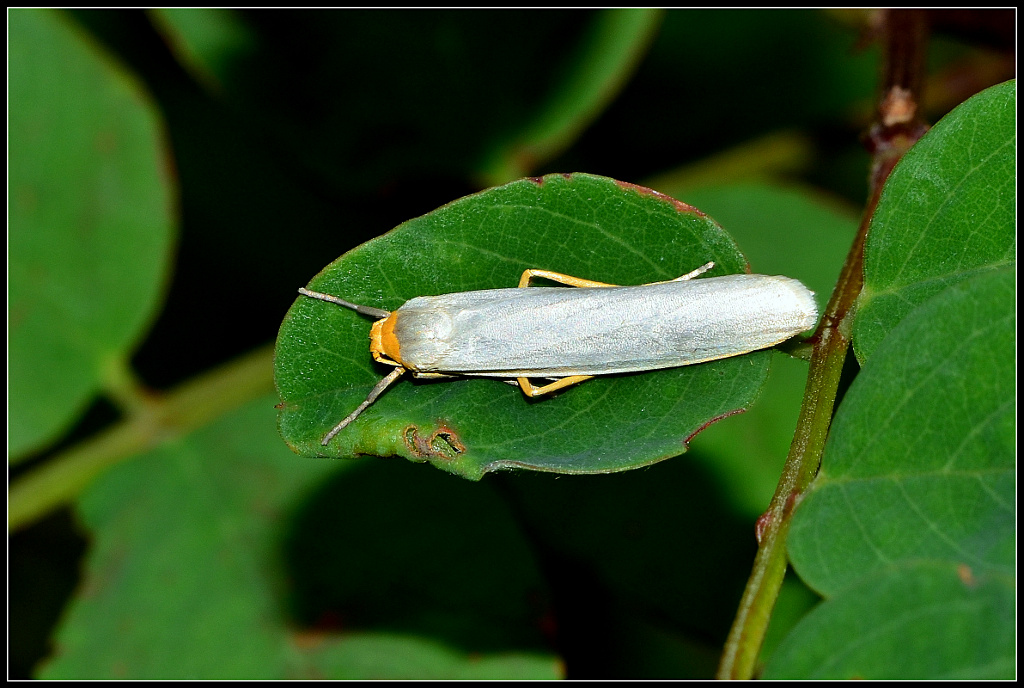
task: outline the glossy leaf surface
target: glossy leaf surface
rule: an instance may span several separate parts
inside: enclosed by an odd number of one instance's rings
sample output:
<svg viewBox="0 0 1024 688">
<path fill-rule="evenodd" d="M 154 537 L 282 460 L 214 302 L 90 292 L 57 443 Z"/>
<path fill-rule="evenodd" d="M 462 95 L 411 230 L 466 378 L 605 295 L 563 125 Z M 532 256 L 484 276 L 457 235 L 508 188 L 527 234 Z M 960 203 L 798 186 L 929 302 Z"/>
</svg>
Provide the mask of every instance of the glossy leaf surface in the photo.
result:
<svg viewBox="0 0 1024 688">
<path fill-rule="evenodd" d="M 1015 331 L 1013 123 L 1013 82 L 980 93 L 936 125 L 904 158 L 888 182 L 867 246 L 866 288 L 856 320 L 854 344 L 864 365 L 837 411 L 817 479 L 796 512 L 789 541 L 790 557 L 801 578 L 828 600 L 799 625 L 767 668 L 767 676 L 835 678 L 993 678 L 1013 676 L 1015 644 Z"/>
<path fill-rule="evenodd" d="M 686 439 L 708 423 L 751 403 L 765 377 L 769 353 L 764 352 L 695 366 L 591 380 L 552 397 L 528 401 L 518 389 L 495 380 L 400 381 L 324 449 L 319 442 L 326 432 L 356 407 L 387 370 L 372 363 L 368 350 L 369 319 L 331 304 L 300 297 L 285 318 L 277 343 L 275 378 L 284 404 L 280 419 L 281 434 L 297 453 L 310 456 L 401 455 L 474 479 L 493 469 L 518 467 L 569 473 L 611 472 L 645 465 L 684 452 Z M 456 201 L 355 249 L 330 265 L 311 281 L 308 288 L 379 308 L 394 309 L 414 296 L 514 286 L 526 268 L 540 268 L 615 284 L 638 284 L 675 278 L 712 259 L 717 265 L 710 275 L 742 272 L 746 266 L 733 241 L 705 214 L 650 190 L 591 175 L 577 174 L 522 180 Z"/>
<path fill-rule="evenodd" d="M 982 273 L 948 288 L 908 315 L 885 340 L 849 390 L 836 417 L 817 480 L 795 516 L 789 543 L 792 562 L 807 584 L 832 600 L 804 623 L 829 626 L 831 633 L 849 642 L 829 649 L 825 665 L 813 665 L 814 674 L 793 673 L 811 655 L 821 652 L 820 634 L 797 627 L 805 654 L 795 649 L 777 675 L 883 678 L 1005 677 L 1012 666 L 1015 647 L 1013 613 L 1015 570 L 1015 395 L 1014 391 L 1015 297 L 1013 269 L 1009 267 Z M 889 664 L 857 646 L 881 632 L 904 638 L 912 632 L 899 624 L 915 614 L 914 604 L 941 614 L 943 627 L 959 627 L 955 638 L 935 631 L 941 626 L 935 619 L 921 627 L 922 642 L 902 649 L 901 656 Z M 915 582 L 921 562 L 934 562 L 947 572 L 944 587 Z M 897 591 L 890 595 L 903 603 L 868 603 L 878 590 L 861 584 L 867 576 Z M 951 572 L 962 579 L 956 589 L 965 602 L 952 605 L 945 587 L 957 585 Z M 942 646 L 946 662 L 929 665 L 935 646 Z M 978 606 L 992 611 L 975 619 Z M 861 604 L 855 620 L 848 608 Z M 918 590 L 913 599 L 900 591 Z"/>
<path fill-rule="evenodd" d="M 1014 355 L 1014 272 L 1005 267 L 950 287 L 903 321 L 853 384 L 835 421 L 817 481 L 798 513 L 791 536 L 791 557 L 806 581 L 823 594 L 835 594 L 869 572 L 923 559 L 946 561 L 1013 578 L 1015 452 Z"/>
<path fill-rule="evenodd" d="M 936 124 L 902 159 L 890 176 L 874 216 L 865 253 L 865 285 L 859 301 L 854 340 L 855 352 L 862 363 L 873 354 L 886 334 L 910 311 L 947 287 L 984 270 L 1014 262 L 1016 254 L 1015 225 L 1016 191 L 1015 80 L 992 87 L 968 100 Z"/>
<path fill-rule="evenodd" d="M 1003 632 L 1014 623 L 1014 591 L 1006 581 L 987 576 L 976 578 L 968 570 L 930 562 L 918 562 L 895 572 L 886 572 L 867 577 L 851 589 L 821 605 L 802 621 L 798 629 L 779 649 L 762 678 L 769 679 L 815 678 L 836 679 L 915 680 L 925 676 L 948 680 L 1014 678 L 1014 634 Z"/>
</svg>

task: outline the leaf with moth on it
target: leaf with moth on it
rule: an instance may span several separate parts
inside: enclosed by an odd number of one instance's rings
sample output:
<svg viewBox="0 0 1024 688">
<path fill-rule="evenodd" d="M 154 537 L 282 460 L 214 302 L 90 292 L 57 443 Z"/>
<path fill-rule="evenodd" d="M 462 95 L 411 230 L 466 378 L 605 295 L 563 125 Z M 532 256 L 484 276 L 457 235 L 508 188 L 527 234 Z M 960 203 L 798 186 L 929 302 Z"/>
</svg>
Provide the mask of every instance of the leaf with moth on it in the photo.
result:
<svg viewBox="0 0 1024 688">
<path fill-rule="evenodd" d="M 388 368 L 374 365 L 368 350 L 369 319 L 337 306 L 302 297 L 290 309 L 279 332 L 274 372 L 283 404 L 278 423 L 283 437 L 296 452 L 308 456 L 400 455 L 476 480 L 491 470 L 515 467 L 566 473 L 604 473 L 640 467 L 684 452 L 687 439 L 706 425 L 752 403 L 764 381 L 770 353 L 763 352 L 691 366 L 638 374 L 600 377 L 548 398 L 527 400 L 520 390 L 495 379 L 401 380 L 324 448 L 320 442 L 326 432 L 358 406 Z M 539 268 L 603 282 L 627 285 L 672 279 L 714 260 L 714 275 L 746 271 L 746 263 L 731 238 L 702 212 L 649 189 L 593 175 L 574 174 L 522 180 L 460 199 L 350 251 L 315 276 L 308 288 L 364 305 L 391 310 L 416 296 L 515 286 L 525 268 Z"/>
</svg>

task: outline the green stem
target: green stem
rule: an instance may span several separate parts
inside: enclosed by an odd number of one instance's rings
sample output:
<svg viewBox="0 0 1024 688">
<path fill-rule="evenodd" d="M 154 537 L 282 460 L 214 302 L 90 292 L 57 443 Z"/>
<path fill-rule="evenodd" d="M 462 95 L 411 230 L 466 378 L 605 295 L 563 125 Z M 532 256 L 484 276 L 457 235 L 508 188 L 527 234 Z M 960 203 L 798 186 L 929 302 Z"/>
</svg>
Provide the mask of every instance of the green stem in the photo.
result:
<svg viewBox="0 0 1024 688">
<path fill-rule="evenodd" d="M 873 154 L 869 199 L 836 287 L 814 336 L 807 385 L 795 435 L 779 484 L 767 511 L 759 518 L 757 531 L 759 548 L 750 577 L 725 646 L 717 675 L 723 679 L 749 679 L 753 676 L 774 605 L 785 575 L 788 562 L 786 545 L 792 515 L 818 471 L 833 412 L 840 375 L 848 351 L 856 301 L 863 286 L 864 245 L 885 181 L 898 161 L 926 130 L 917 115 L 926 35 L 926 19 L 920 11 L 889 11 L 885 15 L 885 60 L 878 123 L 872 127 L 868 144 Z"/>
<path fill-rule="evenodd" d="M 145 403 L 128 403 L 125 418 L 101 433 L 72 447 L 19 478 L 10 486 L 8 497 L 8 527 L 10 532 L 30 524 L 55 509 L 70 502 L 102 471 L 120 461 L 187 434 L 246 402 L 272 391 L 272 346 L 266 346 L 184 383 L 163 395 L 148 397 Z"/>
<path fill-rule="evenodd" d="M 104 379 L 104 391 L 124 415 L 131 415 L 146 412 L 153 401 L 154 396 L 137 377 L 125 358 L 118 357 L 108 365 Z"/>
<path fill-rule="evenodd" d="M 718 674 L 719 678 L 752 678 L 774 605 L 784 578 L 788 562 L 786 544 L 792 514 L 817 471 L 830 424 L 839 381 L 849 344 L 849 319 L 853 310 L 849 308 L 862 287 L 863 241 L 867 231 L 867 215 L 841 274 L 840 282 L 815 335 L 804 398 L 794 438 L 779 484 L 768 509 L 758 522 L 759 549 L 731 631 L 726 643 Z"/>
</svg>

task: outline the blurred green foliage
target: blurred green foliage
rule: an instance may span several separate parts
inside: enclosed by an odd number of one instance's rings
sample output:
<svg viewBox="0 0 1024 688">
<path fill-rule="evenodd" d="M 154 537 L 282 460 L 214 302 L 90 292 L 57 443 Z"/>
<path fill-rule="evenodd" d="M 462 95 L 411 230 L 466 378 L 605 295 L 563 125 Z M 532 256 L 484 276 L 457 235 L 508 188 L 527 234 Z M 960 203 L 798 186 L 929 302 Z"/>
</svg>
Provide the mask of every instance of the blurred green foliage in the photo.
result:
<svg viewBox="0 0 1024 688">
<path fill-rule="evenodd" d="M 874 95 L 878 51 L 858 48 L 859 13 L 796 11 L 459 11 L 11 10 L 9 21 L 11 371 L 27 360 L 14 345 L 38 355 L 66 340 L 85 352 L 74 378 L 46 370 L 46 358 L 22 377 L 68 383 L 53 404 L 11 383 L 10 401 L 35 428 L 31 441 L 9 444 L 13 482 L 48 464 L 46 459 L 148 403 L 135 382 L 163 391 L 272 340 L 299 286 L 348 249 L 510 174 L 584 171 L 636 183 L 657 179 L 657 189 L 705 210 L 735 238 L 755 272 L 792 274 L 827 298 L 864 196 L 868 158 L 857 143 Z M 274 398 L 254 396 L 249 404 L 106 471 L 72 506 L 10 537 L 10 676 L 94 678 L 454 678 L 459 677 L 694 678 L 712 674 L 754 551 L 753 518 L 768 502 L 799 403 L 801 363 L 785 360 L 750 413 L 723 421 L 695 439 L 690 454 L 637 471 L 598 477 L 502 473 L 472 484 L 405 461 L 318 461 L 294 456 L 274 432 Z M 772 650 L 815 600 L 795 579 L 784 594 L 766 651 Z M 61 208 L 77 197 L 84 205 L 56 223 L 25 213 L 29 171 Z M 939 37 L 931 74 L 972 64 L 992 51 Z M 23 321 L 16 297 L 53 304 L 37 320 Z M 74 317 L 117 320 L 93 337 Z M 107 169 L 104 153 L 145 152 Z M 34 244 L 38 263 L 63 281 L 22 265 Z M 118 194 L 122 172 L 142 201 Z M 40 114 L 48 109 L 79 124 L 59 126 Z M 926 113 L 933 122 L 968 94 Z M 68 54 L 72 64 L 48 68 L 52 56 Z M 99 151 L 100 162 L 62 152 Z M 70 261 L 45 260 L 49 244 Z M 93 109 L 113 92 L 113 112 Z"/>
</svg>

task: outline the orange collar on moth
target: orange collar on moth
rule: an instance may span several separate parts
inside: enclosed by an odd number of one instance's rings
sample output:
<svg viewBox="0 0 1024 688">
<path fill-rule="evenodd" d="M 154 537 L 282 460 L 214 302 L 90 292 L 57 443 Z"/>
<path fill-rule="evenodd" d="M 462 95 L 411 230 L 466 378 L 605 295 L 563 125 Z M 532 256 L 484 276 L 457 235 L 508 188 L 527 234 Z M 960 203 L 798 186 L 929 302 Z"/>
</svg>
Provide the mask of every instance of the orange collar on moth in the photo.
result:
<svg viewBox="0 0 1024 688">
<path fill-rule="evenodd" d="M 375 360 L 381 363 L 405 367 L 401 359 L 399 343 L 394 333 L 394 329 L 398 314 L 396 310 L 385 318 L 372 323 L 370 334 L 370 350 Z"/>
</svg>

